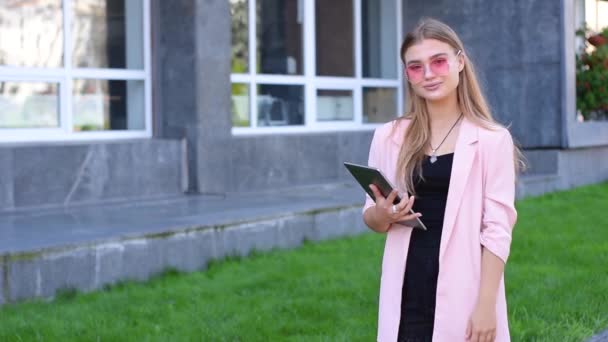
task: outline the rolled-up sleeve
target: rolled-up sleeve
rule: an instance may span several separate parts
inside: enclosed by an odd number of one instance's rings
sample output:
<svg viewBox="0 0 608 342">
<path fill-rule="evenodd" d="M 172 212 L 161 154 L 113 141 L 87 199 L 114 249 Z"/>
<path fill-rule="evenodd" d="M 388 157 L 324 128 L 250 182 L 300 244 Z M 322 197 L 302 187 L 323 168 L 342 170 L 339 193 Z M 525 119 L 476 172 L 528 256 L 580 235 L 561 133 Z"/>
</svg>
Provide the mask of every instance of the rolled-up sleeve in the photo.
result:
<svg viewBox="0 0 608 342">
<path fill-rule="evenodd" d="M 483 217 L 480 237 L 481 245 L 501 259 L 506 263 L 509 255 L 512 236 L 512 231 L 517 219 L 517 213 L 515 207 L 515 172 L 514 147 L 512 137 L 506 129 L 493 146 L 488 146 L 484 171 Z"/>
<path fill-rule="evenodd" d="M 380 144 L 379 129 L 375 129 L 369 152 L 368 161 L 368 166 L 380 168 L 380 153 L 379 146 Z M 375 205 L 374 200 L 365 192 L 365 203 L 363 207 L 362 212 L 363 214 L 369 208 Z"/>
</svg>

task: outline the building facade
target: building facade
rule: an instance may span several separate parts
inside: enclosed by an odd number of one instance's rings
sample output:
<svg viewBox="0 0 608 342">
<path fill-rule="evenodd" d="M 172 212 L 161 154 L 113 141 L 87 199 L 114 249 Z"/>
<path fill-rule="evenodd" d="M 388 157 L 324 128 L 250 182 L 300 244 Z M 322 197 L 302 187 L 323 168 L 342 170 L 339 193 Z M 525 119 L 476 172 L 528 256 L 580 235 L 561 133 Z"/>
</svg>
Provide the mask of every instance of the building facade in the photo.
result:
<svg viewBox="0 0 608 342">
<path fill-rule="evenodd" d="M 508 126 L 525 151 L 531 166 L 521 190 L 530 193 L 559 189 L 608 179 L 608 121 L 581 119 L 576 107 L 575 56 L 582 43 L 574 34 L 584 21 L 597 30 L 608 25 L 608 2 L 598 0 L 506 1 L 388 0 L 78 0 L 4 0 L 0 4 L 0 211 L 115 201 L 133 201 L 169 196 L 259 191 L 303 185 L 350 182 L 342 161 L 366 162 L 372 129 L 404 112 L 402 68 L 397 54 L 402 37 L 423 16 L 432 16 L 447 22 L 458 32 L 476 66 L 497 120 Z"/>
</svg>

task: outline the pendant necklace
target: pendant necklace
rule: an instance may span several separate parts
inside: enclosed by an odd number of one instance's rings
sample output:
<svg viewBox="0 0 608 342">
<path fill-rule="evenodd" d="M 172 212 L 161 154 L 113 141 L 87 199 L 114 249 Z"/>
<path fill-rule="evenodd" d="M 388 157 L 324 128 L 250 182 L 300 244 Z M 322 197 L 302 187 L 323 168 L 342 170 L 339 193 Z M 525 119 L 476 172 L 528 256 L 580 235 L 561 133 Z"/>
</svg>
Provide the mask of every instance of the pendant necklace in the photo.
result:
<svg viewBox="0 0 608 342">
<path fill-rule="evenodd" d="M 435 148 L 433 148 L 429 140 L 429 144 L 432 150 L 431 156 L 430 157 L 430 161 L 431 163 L 435 163 L 437 161 L 437 157 L 436 152 L 441 146 L 447 138 L 460 119 L 463 115 L 462 112 L 456 121 L 450 129 L 439 145 Z"/>
</svg>

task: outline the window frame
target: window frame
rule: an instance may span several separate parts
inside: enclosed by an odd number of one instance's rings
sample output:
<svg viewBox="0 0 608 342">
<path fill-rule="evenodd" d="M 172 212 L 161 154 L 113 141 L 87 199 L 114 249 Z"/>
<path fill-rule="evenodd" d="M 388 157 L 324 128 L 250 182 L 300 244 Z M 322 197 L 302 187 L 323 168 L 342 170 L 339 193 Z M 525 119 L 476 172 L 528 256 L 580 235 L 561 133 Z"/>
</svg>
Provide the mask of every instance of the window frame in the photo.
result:
<svg viewBox="0 0 608 342">
<path fill-rule="evenodd" d="M 395 59 L 397 74 L 395 79 L 363 78 L 362 33 L 362 20 L 361 5 L 363 0 L 353 0 L 354 29 L 354 45 L 355 77 L 332 77 L 316 75 L 316 44 L 315 11 L 316 1 L 310 1 L 298 0 L 304 2 L 303 29 L 303 59 L 304 63 L 302 75 L 286 75 L 258 74 L 255 69 L 256 61 L 256 15 L 255 10 L 257 0 L 248 0 L 248 73 L 230 73 L 231 84 L 237 83 L 248 85 L 250 127 L 232 127 L 232 134 L 238 136 L 243 135 L 303 133 L 333 131 L 366 131 L 374 129 L 383 123 L 363 123 L 363 88 L 377 87 L 394 89 L 397 93 L 397 98 L 395 118 L 402 112 L 403 104 L 403 76 L 400 71 L 400 60 L 398 54 L 402 36 L 401 10 L 402 6 L 401 1 L 395 0 L 396 38 L 395 44 L 396 50 Z M 257 88 L 258 84 L 270 84 L 299 85 L 304 87 L 304 125 L 261 127 L 257 125 Z M 317 90 L 336 90 L 349 90 L 353 92 L 354 121 L 316 121 L 317 95 Z"/>
<path fill-rule="evenodd" d="M 89 68 L 77 68 L 72 66 L 72 0 L 61 0 L 63 19 L 63 66 L 58 68 L 32 67 L 23 67 L 0 65 L 0 81 L 25 82 L 44 82 L 55 83 L 59 84 L 58 100 L 59 104 L 58 108 L 60 124 L 55 128 L 0 128 L 0 143 L 72 141 L 129 139 L 136 138 L 148 138 L 152 136 L 151 55 L 150 0 L 142 0 L 143 14 L 142 26 L 143 32 L 143 69 Z M 89 131 L 79 132 L 73 130 L 72 122 L 72 85 L 74 80 L 83 78 L 102 80 L 113 80 L 126 81 L 135 80 L 144 82 L 144 116 L 145 130 L 121 130 Z"/>
<path fill-rule="evenodd" d="M 576 43 L 575 30 L 577 29 L 576 6 L 575 2 L 579 0 L 562 0 L 562 35 L 565 39 L 562 39 L 562 66 L 563 80 L 561 89 L 562 97 L 562 138 L 564 147 L 575 148 L 601 146 L 608 145 L 608 121 L 591 121 L 577 122 L 576 117 L 577 110 L 576 103 L 576 70 L 575 59 Z"/>
</svg>

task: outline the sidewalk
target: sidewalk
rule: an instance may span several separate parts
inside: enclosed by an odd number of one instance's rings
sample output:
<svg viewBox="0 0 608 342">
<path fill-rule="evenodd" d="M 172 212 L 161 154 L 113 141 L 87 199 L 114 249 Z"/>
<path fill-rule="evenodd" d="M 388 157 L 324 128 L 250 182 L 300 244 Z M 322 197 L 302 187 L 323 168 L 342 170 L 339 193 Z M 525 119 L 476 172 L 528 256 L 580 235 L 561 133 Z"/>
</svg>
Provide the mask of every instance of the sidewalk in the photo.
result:
<svg viewBox="0 0 608 342">
<path fill-rule="evenodd" d="M 594 336 L 586 342 L 608 342 L 608 329 Z"/>
<path fill-rule="evenodd" d="M 144 280 L 168 268 L 189 271 L 204 269 L 209 261 L 233 255 L 244 256 L 255 250 L 296 247 L 306 240 L 319 240 L 359 233 L 366 231 L 360 213 L 364 197 L 362 190 L 353 184 L 337 184 L 299 187 L 286 190 L 216 196 L 185 196 L 136 202 L 90 205 L 66 208 L 28 210 L 0 215 L 0 281 L 3 285 L 0 295 L 0 304 L 36 297 L 53 297 L 58 290 L 70 288 L 86 291 L 97 289 L 109 284 L 128 279 Z"/>
</svg>

